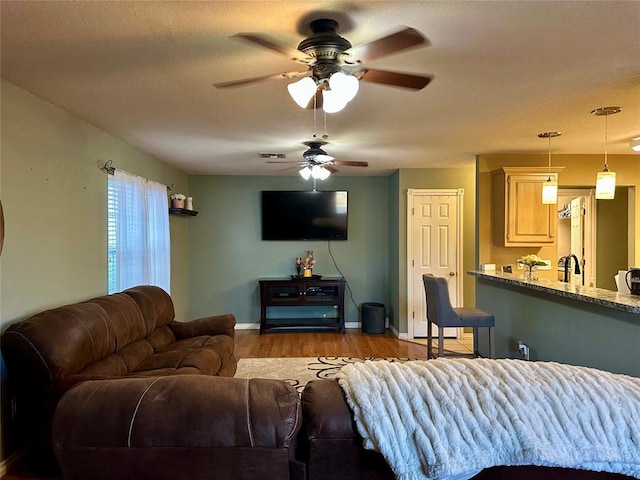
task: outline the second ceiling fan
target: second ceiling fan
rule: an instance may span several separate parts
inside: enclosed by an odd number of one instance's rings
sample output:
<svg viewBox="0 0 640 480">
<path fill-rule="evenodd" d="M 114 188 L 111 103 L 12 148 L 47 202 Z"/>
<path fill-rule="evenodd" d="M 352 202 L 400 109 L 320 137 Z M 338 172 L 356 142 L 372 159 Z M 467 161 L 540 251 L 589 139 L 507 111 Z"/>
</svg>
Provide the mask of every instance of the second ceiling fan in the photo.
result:
<svg viewBox="0 0 640 480">
<path fill-rule="evenodd" d="M 367 68 L 363 63 L 411 48 L 429 45 L 428 40 L 418 31 L 409 27 L 405 27 L 393 33 L 354 48 L 349 41 L 337 34 L 338 22 L 332 19 L 322 18 L 310 22 L 311 35 L 301 41 L 295 49 L 273 41 L 260 34 L 250 33 L 240 33 L 233 36 L 245 40 L 287 56 L 292 60 L 307 66 L 306 71 L 291 71 L 214 84 L 218 88 L 236 87 L 262 81 L 286 78 L 290 79 L 302 77 L 303 79 L 289 85 L 289 93 L 300 106 L 308 108 L 324 108 L 327 112 L 339 111 L 357 93 L 359 81 L 371 82 L 414 90 L 420 90 L 430 83 L 432 76 L 414 74 Z"/>
<path fill-rule="evenodd" d="M 314 140 L 302 143 L 309 148 L 302 155 L 303 159 L 298 161 L 287 161 L 267 160 L 267 163 L 280 164 L 297 164 L 300 168 L 299 174 L 306 179 L 310 177 L 323 180 L 326 179 L 329 175 L 338 171 L 334 166 L 346 166 L 367 167 L 369 162 L 363 161 L 344 161 L 336 160 L 321 148 L 329 142 Z"/>
</svg>

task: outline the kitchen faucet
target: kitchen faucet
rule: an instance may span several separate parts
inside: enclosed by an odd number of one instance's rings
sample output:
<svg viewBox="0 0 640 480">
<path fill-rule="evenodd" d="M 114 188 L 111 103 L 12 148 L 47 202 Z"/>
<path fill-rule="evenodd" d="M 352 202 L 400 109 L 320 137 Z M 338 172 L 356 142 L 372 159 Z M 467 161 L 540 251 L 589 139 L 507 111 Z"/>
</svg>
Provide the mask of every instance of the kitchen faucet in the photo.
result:
<svg viewBox="0 0 640 480">
<path fill-rule="evenodd" d="M 565 257 L 564 270 L 564 282 L 568 283 L 569 281 L 568 268 L 572 257 L 575 261 L 575 268 L 574 273 L 577 275 L 581 273 L 580 267 L 579 265 L 579 261 L 576 255 L 572 253 Z"/>
</svg>

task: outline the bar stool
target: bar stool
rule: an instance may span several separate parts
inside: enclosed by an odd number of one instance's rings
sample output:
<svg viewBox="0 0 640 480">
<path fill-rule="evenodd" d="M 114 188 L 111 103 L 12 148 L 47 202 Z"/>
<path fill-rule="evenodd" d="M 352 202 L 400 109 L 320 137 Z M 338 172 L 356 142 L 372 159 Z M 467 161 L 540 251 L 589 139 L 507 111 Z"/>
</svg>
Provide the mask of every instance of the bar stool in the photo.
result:
<svg viewBox="0 0 640 480">
<path fill-rule="evenodd" d="M 439 329 L 447 327 L 473 327 L 473 357 L 478 357 L 478 328 L 483 327 L 489 328 L 489 338 L 490 358 L 495 358 L 495 339 L 494 335 L 495 319 L 493 315 L 476 308 L 452 308 L 449 295 L 447 279 L 424 273 L 423 280 L 426 296 L 427 318 L 427 342 L 428 358 L 434 358 L 432 348 L 432 324 L 437 325 Z M 443 336 L 441 333 L 438 338 L 438 357 L 451 356 L 466 356 L 463 354 L 444 354 L 444 347 Z"/>
</svg>

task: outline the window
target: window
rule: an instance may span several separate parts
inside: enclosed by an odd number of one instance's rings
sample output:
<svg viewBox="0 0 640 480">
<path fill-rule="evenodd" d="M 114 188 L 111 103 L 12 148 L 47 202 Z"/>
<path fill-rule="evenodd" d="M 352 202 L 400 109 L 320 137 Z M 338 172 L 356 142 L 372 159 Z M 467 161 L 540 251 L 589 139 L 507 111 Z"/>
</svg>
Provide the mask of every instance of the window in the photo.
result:
<svg viewBox="0 0 640 480">
<path fill-rule="evenodd" d="M 114 175 L 108 175 L 107 203 L 108 211 L 108 293 L 115 293 L 140 284 L 157 285 L 170 294 L 170 248 L 167 192 L 166 186 L 120 170 L 115 170 Z"/>
</svg>

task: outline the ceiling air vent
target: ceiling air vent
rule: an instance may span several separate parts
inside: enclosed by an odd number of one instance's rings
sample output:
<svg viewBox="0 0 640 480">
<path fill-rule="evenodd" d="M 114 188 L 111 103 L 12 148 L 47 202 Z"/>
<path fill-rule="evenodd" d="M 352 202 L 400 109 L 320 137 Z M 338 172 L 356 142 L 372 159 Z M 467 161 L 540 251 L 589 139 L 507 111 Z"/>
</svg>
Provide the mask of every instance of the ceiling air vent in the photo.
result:
<svg viewBox="0 0 640 480">
<path fill-rule="evenodd" d="M 260 158 L 275 159 L 282 159 L 286 158 L 286 154 L 282 153 L 260 153 L 258 154 Z"/>
</svg>

